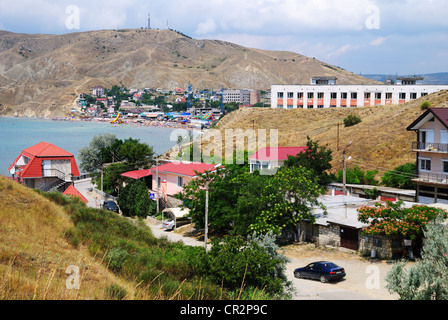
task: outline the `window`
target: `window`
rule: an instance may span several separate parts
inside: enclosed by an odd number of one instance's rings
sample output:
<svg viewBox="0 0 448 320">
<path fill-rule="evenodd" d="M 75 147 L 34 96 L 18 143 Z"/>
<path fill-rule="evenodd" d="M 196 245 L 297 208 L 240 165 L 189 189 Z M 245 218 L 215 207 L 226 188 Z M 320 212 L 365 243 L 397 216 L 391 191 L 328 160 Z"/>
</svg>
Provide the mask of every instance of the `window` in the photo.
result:
<svg viewBox="0 0 448 320">
<path fill-rule="evenodd" d="M 352 100 L 356 100 L 358 98 L 358 94 L 356 92 L 352 92 L 354 93 L 351 93 L 351 98 Z"/>
<path fill-rule="evenodd" d="M 431 160 L 429 159 L 420 159 L 420 170 L 425 171 L 431 171 Z"/>
<path fill-rule="evenodd" d="M 377 100 L 381 100 L 382 98 L 382 93 L 381 92 L 377 92 L 376 94 L 375 92 L 375 99 Z"/>
<path fill-rule="evenodd" d="M 341 93 L 341 99 L 347 99 L 348 94 L 346 93 Z"/>
<path fill-rule="evenodd" d="M 402 100 L 406 100 L 406 93 L 400 93 L 399 95 L 399 99 Z"/>
<path fill-rule="evenodd" d="M 443 160 L 442 165 L 443 163 L 443 173 L 448 174 L 448 160 Z"/>
<path fill-rule="evenodd" d="M 294 92 L 288 92 L 287 95 L 288 100 L 289 99 L 293 99 L 294 94 L 292 93 Z"/>
<path fill-rule="evenodd" d="M 309 92 L 307 96 L 308 96 L 308 99 L 314 99 L 314 93 L 313 92 Z"/>
<path fill-rule="evenodd" d="M 410 93 L 410 99 L 412 100 L 416 100 L 417 98 L 417 93 Z"/>
<path fill-rule="evenodd" d="M 287 109 L 293 109 L 293 105 L 289 105 L 288 104 Z"/>
<path fill-rule="evenodd" d="M 324 93 L 323 92 L 319 92 L 318 95 L 318 99 L 323 99 L 324 97 Z"/>
<path fill-rule="evenodd" d="M 278 99 L 283 99 L 284 95 L 284 93 L 282 92 L 278 92 L 278 93 L 277 95 Z"/>
<path fill-rule="evenodd" d="M 177 186 L 179 187 L 183 187 L 183 177 L 177 177 Z"/>
<path fill-rule="evenodd" d="M 392 93 L 386 93 L 386 98 L 387 100 L 391 100 L 392 98 Z"/>
<path fill-rule="evenodd" d="M 335 92 L 333 92 L 329 95 L 331 95 L 331 99 L 337 99 L 337 93 Z"/>
<path fill-rule="evenodd" d="M 428 95 L 428 93 L 421 93 L 421 97 L 424 97 Z"/>
<path fill-rule="evenodd" d="M 440 133 L 441 136 L 440 141 L 441 144 L 448 144 L 448 130 L 441 130 Z"/>
<path fill-rule="evenodd" d="M 298 99 L 303 99 L 303 92 L 299 92 L 298 95 Z"/>
<path fill-rule="evenodd" d="M 371 99 L 371 93 L 370 92 L 366 92 L 365 94 L 364 92 L 364 98 L 367 99 Z"/>
</svg>

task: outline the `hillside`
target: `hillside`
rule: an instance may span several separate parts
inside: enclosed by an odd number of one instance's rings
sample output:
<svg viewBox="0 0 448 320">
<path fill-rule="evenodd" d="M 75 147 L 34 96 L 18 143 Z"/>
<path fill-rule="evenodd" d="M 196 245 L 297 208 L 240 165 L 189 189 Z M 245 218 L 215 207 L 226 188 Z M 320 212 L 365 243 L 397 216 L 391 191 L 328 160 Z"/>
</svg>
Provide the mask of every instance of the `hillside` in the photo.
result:
<svg viewBox="0 0 448 320">
<path fill-rule="evenodd" d="M 134 293 L 133 285 L 118 278 L 88 252 L 87 248 L 80 246 L 77 250 L 67 241 L 64 235 L 68 228 L 73 225 L 64 209 L 41 196 L 28 188 L 6 179 L 0 176 L 0 237 L 0 300 L 60 300 L 111 299 L 106 290 L 113 284 L 119 285 L 132 294 Z M 67 268 L 72 265 L 79 266 L 81 279 L 80 290 L 67 290 L 66 281 L 69 276 L 65 273 Z"/>
<path fill-rule="evenodd" d="M 269 129 L 278 129 L 279 137 L 279 146 L 306 146 L 307 136 L 314 140 L 319 140 L 321 145 L 328 145 L 333 151 L 333 167 L 335 171 L 342 168 L 342 151 L 351 140 L 354 144 L 347 150 L 347 156 L 351 156 L 348 166 L 358 165 L 363 170 L 379 170 L 381 174 L 398 166 L 410 162 L 415 162 L 415 153 L 412 152 L 411 147 L 416 138 L 415 133 L 406 131 L 407 127 L 423 112 L 420 107 L 423 101 L 429 100 L 432 107 L 448 107 L 448 91 L 442 91 L 403 105 L 356 108 L 321 109 L 297 109 L 293 110 L 262 108 L 244 108 L 225 116 L 217 125 L 224 140 L 226 129 L 267 129 L 269 135 Z M 362 119 L 361 123 L 353 127 L 345 128 L 342 120 L 350 114 L 356 114 Z M 206 134 L 203 138 L 203 146 L 207 146 L 208 150 L 218 150 L 213 143 L 209 143 L 212 139 Z M 338 122 L 340 125 L 339 151 L 337 150 Z M 242 141 L 245 137 L 237 136 L 236 141 Z M 267 140 L 269 146 L 269 136 Z"/>
<path fill-rule="evenodd" d="M 336 76 L 340 84 L 376 83 L 370 80 L 317 60 L 293 52 L 267 51 L 250 48 L 227 42 L 215 40 L 195 40 L 170 30 L 107 30 L 57 35 L 42 35 L 16 34 L 0 30 L 0 114 L 32 116 L 65 115 L 71 108 L 79 93 L 89 92 L 93 86 L 100 85 L 110 87 L 114 84 L 140 88 L 160 88 L 172 90 L 178 87 L 186 88 L 189 81 L 196 89 L 219 89 L 223 86 L 227 88 L 254 89 L 270 89 L 270 84 L 309 83 L 311 76 Z"/>
</svg>

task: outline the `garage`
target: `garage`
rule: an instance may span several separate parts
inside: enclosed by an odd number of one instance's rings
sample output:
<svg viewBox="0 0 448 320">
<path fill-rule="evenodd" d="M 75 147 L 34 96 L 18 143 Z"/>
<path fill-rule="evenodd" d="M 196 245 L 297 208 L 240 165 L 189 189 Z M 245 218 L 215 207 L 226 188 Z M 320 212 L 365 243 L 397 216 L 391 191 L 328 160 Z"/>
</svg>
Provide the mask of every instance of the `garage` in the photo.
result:
<svg viewBox="0 0 448 320">
<path fill-rule="evenodd" d="M 344 226 L 340 226 L 340 246 L 349 249 L 354 250 L 358 250 L 359 246 L 359 233 L 358 229 L 356 229 Z"/>
</svg>

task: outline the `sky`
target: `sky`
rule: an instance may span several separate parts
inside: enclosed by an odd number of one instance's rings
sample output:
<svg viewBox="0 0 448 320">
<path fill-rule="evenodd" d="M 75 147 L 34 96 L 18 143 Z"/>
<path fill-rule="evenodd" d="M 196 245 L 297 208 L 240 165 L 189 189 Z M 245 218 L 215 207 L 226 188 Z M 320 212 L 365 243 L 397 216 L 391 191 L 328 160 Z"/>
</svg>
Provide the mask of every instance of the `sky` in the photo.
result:
<svg viewBox="0 0 448 320">
<path fill-rule="evenodd" d="M 374 74 L 407 75 L 448 72 L 448 0 L 442 0 L 181 0 L 0 0 L 0 29 L 18 33 L 61 34 L 94 30 L 148 27 L 148 12 L 151 16 L 151 27 L 162 29 L 169 27 L 197 39 L 215 39 L 233 42 L 243 46 L 268 50 L 291 51 L 335 65 L 357 74 Z"/>
</svg>

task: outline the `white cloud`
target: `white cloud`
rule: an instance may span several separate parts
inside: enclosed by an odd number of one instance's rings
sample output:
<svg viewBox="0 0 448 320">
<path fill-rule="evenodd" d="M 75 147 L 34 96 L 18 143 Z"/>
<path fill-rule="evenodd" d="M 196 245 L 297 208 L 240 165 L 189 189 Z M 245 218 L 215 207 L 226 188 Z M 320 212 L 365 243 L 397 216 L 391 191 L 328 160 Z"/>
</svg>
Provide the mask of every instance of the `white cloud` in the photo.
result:
<svg viewBox="0 0 448 320">
<path fill-rule="evenodd" d="M 214 33 L 216 30 L 217 26 L 213 19 L 208 18 L 205 22 L 199 23 L 199 24 L 195 32 L 198 35 L 206 35 L 212 33 Z"/>
<path fill-rule="evenodd" d="M 386 42 L 387 38 L 388 37 L 381 37 L 377 38 L 370 42 L 370 45 L 373 46 L 378 46 L 382 45 Z"/>
</svg>

